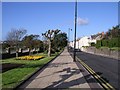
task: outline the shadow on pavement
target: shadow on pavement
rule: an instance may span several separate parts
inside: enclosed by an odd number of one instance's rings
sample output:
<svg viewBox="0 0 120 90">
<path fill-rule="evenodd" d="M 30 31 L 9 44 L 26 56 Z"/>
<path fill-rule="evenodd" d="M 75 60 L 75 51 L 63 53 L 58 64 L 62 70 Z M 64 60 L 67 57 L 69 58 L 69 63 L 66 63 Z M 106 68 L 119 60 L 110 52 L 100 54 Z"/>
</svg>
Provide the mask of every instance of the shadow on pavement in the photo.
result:
<svg viewBox="0 0 120 90">
<path fill-rule="evenodd" d="M 89 74 L 85 76 L 72 80 L 68 82 L 66 80 L 70 78 L 72 76 L 76 74 L 82 73 L 80 72 L 82 71 L 83 73 L 83 70 L 78 69 L 74 68 L 73 69 L 69 68 L 66 68 L 61 71 L 55 72 L 58 73 L 65 72 L 66 70 L 67 73 L 63 75 L 60 75 L 60 76 L 62 79 L 58 81 L 54 82 L 52 83 L 54 84 L 47 86 L 49 87 L 47 87 L 42 90 L 49 88 L 69 88 L 73 86 L 86 83 L 87 82 L 83 79 L 85 78 L 89 79 L 87 81 L 94 83 L 97 83 L 93 80 L 88 78 L 92 75 Z"/>
<path fill-rule="evenodd" d="M 63 65 L 71 64 L 73 62 L 69 62 L 67 63 L 51 63 L 47 68 L 59 67 Z"/>
</svg>

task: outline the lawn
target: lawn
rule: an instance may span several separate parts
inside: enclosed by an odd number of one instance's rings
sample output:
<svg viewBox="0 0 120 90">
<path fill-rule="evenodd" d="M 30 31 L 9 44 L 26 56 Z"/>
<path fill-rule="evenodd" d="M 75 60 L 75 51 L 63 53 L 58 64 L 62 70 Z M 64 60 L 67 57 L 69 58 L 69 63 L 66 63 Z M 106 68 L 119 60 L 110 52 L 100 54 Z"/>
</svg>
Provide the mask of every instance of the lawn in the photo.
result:
<svg viewBox="0 0 120 90">
<path fill-rule="evenodd" d="M 34 73 L 37 69 L 41 67 L 48 62 L 54 58 L 57 54 L 52 54 L 52 55 L 51 57 L 47 57 L 47 54 L 39 53 L 41 54 L 35 54 L 38 55 L 43 56 L 45 57 L 39 60 L 17 60 L 14 58 L 6 59 L 2 60 L 1 64 L 2 63 L 10 63 L 19 64 L 23 64 L 21 67 L 15 68 L 7 71 L 3 73 L 0 73 L 0 77 L 2 74 L 2 88 L 13 88 L 17 85 L 23 80 L 24 80 L 29 76 Z"/>
</svg>

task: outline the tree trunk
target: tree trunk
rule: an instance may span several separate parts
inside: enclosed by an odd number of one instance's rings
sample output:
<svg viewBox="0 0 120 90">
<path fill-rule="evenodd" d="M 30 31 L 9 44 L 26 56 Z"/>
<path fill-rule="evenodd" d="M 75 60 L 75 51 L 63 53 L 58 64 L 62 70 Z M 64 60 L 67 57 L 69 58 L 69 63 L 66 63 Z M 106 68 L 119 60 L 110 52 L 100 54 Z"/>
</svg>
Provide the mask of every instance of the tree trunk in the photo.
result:
<svg viewBox="0 0 120 90">
<path fill-rule="evenodd" d="M 16 50 L 16 59 L 18 56 L 18 47 Z"/>
<path fill-rule="evenodd" d="M 10 55 L 11 49 L 10 51 L 10 46 L 7 50 L 7 51 Z"/>
<path fill-rule="evenodd" d="M 31 50 L 32 49 L 28 48 L 29 55 L 31 55 Z"/>
<path fill-rule="evenodd" d="M 51 40 L 48 40 L 49 44 L 48 53 L 49 58 L 51 55 Z"/>
<path fill-rule="evenodd" d="M 16 52 L 16 59 L 18 56 L 18 52 Z"/>
<path fill-rule="evenodd" d="M 16 47 L 16 59 L 18 57 L 19 47 L 17 42 Z"/>
<path fill-rule="evenodd" d="M 23 53 L 23 49 L 21 48 L 20 47 L 20 52 Z"/>
</svg>

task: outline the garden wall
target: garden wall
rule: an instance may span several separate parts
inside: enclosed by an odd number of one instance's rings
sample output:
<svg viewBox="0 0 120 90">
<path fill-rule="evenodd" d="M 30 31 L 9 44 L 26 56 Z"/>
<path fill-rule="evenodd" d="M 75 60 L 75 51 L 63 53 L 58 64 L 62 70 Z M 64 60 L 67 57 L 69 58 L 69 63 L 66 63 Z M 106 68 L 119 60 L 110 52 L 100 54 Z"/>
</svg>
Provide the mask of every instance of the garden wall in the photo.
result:
<svg viewBox="0 0 120 90">
<path fill-rule="evenodd" d="M 102 49 L 98 49 L 94 47 L 85 47 L 81 50 L 84 52 L 91 53 L 92 54 L 99 55 L 111 58 L 118 59 L 120 60 L 120 56 L 119 58 L 120 54 L 119 56 L 120 52 L 120 51 L 111 50 L 107 48 Z"/>
<path fill-rule="evenodd" d="M 16 53 L 8 54 L 10 53 L 4 53 L 0 56 L 2 56 L 2 59 L 4 59 L 16 57 Z M 18 56 L 22 56 L 29 55 L 29 52 L 25 52 L 21 53 L 18 53 Z M 38 51 L 33 51 L 33 54 L 40 53 L 41 51 L 36 52 Z"/>
</svg>

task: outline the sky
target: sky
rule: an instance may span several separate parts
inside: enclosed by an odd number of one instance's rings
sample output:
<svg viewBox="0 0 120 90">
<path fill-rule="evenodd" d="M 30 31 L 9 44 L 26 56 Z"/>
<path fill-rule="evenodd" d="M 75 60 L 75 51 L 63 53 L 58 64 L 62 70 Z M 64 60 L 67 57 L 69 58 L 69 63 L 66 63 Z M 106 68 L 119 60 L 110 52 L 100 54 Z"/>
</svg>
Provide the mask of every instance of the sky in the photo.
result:
<svg viewBox="0 0 120 90">
<path fill-rule="evenodd" d="M 7 33 L 13 28 L 20 29 L 18 28 L 23 28 L 27 30 L 27 33 L 28 35 L 33 34 L 39 34 L 42 40 L 42 35 L 40 35 L 50 29 L 59 29 L 63 32 L 64 32 L 68 33 L 68 29 L 71 28 L 72 30 L 70 33 L 70 41 L 74 39 L 73 37 L 74 35 L 74 27 L 75 3 L 73 2 L 2 2 L 2 40 L 5 40 L 7 36 Z M 78 2 L 78 6 L 77 11 L 78 11 L 77 16 L 77 37 L 89 36 L 93 34 L 97 34 L 99 32 L 105 32 L 109 29 L 118 24 L 118 3 L 116 2 Z"/>
</svg>

